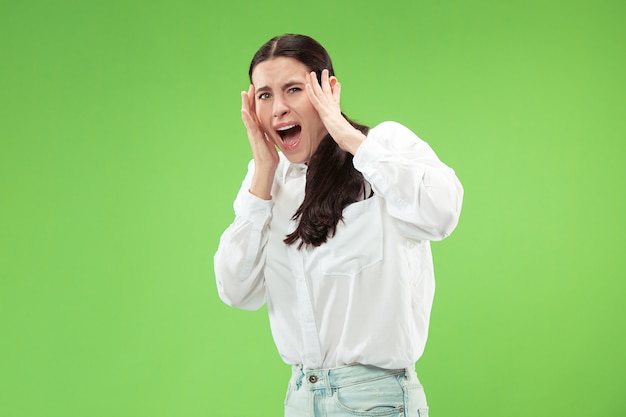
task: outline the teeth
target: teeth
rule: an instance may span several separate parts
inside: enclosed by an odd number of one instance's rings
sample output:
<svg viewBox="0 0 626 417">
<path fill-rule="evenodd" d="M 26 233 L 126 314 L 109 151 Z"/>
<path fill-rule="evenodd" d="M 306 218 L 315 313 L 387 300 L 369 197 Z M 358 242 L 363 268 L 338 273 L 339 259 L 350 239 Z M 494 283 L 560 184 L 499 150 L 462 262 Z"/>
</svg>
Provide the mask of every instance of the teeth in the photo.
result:
<svg viewBox="0 0 626 417">
<path fill-rule="evenodd" d="M 292 125 L 286 126 L 276 129 L 278 131 L 284 131 L 292 128 L 298 125 L 294 124 Z"/>
</svg>

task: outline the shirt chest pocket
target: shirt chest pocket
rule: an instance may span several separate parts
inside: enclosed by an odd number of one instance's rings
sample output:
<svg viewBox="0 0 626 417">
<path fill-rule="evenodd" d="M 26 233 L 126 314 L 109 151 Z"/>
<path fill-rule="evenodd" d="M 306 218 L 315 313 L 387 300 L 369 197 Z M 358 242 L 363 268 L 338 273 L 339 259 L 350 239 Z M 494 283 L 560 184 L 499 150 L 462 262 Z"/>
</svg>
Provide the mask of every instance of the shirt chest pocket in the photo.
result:
<svg viewBox="0 0 626 417">
<path fill-rule="evenodd" d="M 319 268 L 319 272 L 324 276 L 356 276 L 365 269 L 383 261 L 383 231 L 379 198 L 374 197 L 369 199 L 354 203 L 344 209 L 343 220 L 338 223 L 336 234 L 324 244 L 312 251 L 310 261 Z"/>
</svg>

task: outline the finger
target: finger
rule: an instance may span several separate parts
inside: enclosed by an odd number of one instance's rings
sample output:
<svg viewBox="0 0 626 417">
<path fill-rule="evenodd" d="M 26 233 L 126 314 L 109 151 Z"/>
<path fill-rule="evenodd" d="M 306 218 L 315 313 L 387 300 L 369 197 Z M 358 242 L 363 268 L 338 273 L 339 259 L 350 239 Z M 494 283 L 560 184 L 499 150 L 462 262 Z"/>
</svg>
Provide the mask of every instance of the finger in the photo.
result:
<svg viewBox="0 0 626 417">
<path fill-rule="evenodd" d="M 253 87 L 251 84 L 247 92 L 246 91 L 242 91 L 241 96 L 242 94 L 242 109 L 246 109 L 249 113 L 253 114 Z"/>
<path fill-rule="evenodd" d="M 255 88 L 253 84 L 250 84 L 248 92 L 248 108 L 251 114 L 252 115 L 256 115 L 255 102 Z"/>
<path fill-rule="evenodd" d="M 312 88 L 312 91 L 317 95 L 319 95 L 323 93 L 320 83 L 315 72 L 311 72 L 310 75 L 310 84 Z"/>
<path fill-rule="evenodd" d="M 317 99 L 317 90 L 319 86 L 315 72 L 311 72 L 308 76 L 308 81 L 306 85 L 305 84 L 305 89 L 310 99 Z"/>
<path fill-rule="evenodd" d="M 251 116 L 247 109 L 242 109 L 241 113 L 242 117 L 242 120 L 249 134 L 255 134 L 258 130 L 258 129 L 255 122 Z"/>
<path fill-rule="evenodd" d="M 248 102 L 248 94 L 246 91 L 242 91 L 241 94 L 241 101 L 242 99 L 241 109 L 242 111 L 246 110 L 250 110 L 247 108 L 249 107 Z"/>
<path fill-rule="evenodd" d="M 330 80 L 331 87 L 332 91 L 332 95 L 336 103 L 339 104 L 340 102 L 341 89 L 341 85 L 338 81 L 336 77 L 332 76 Z"/>
<path fill-rule="evenodd" d="M 241 112 L 242 120 L 249 134 L 253 136 L 259 136 L 261 132 L 256 116 L 250 109 L 250 101 L 248 92 L 243 91 L 241 94 L 242 98 L 242 107 Z"/>
<path fill-rule="evenodd" d="M 241 107 L 242 119 L 245 115 L 249 116 L 248 94 L 246 91 L 242 91 L 241 94 Z M 244 122 L 245 124 L 245 119 Z"/>
<path fill-rule="evenodd" d="M 243 120 L 246 125 L 247 128 L 248 126 L 247 121 L 251 121 L 250 107 L 249 92 L 243 91 L 241 92 L 242 104 L 241 108 L 242 116 Z"/>
<path fill-rule="evenodd" d="M 322 91 L 327 95 L 331 95 L 332 93 L 330 85 L 329 76 L 329 70 L 325 68 L 322 72 L 321 79 L 321 83 Z"/>
<path fill-rule="evenodd" d="M 314 108 L 318 111 L 318 113 L 322 110 L 323 106 L 318 95 L 315 90 L 314 84 L 310 83 L 306 84 L 305 89 L 307 95 Z M 317 85 L 318 90 L 319 89 L 319 85 Z"/>
<path fill-rule="evenodd" d="M 324 110 L 325 107 L 329 107 L 331 104 L 331 100 L 334 101 L 332 98 L 332 93 L 329 82 L 328 70 L 324 70 L 321 76 L 322 82 L 322 86 L 318 81 L 315 73 L 313 71 L 311 74 L 312 83 L 311 87 L 315 97 L 316 102 L 315 100 L 314 104 L 318 112 Z"/>
</svg>

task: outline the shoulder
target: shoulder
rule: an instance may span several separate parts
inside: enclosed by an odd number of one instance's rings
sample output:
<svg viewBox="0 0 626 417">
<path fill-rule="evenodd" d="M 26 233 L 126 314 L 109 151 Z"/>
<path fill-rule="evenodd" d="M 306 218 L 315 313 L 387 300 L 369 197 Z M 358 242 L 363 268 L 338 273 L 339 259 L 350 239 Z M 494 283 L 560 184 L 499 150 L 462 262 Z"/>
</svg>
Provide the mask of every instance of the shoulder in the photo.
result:
<svg viewBox="0 0 626 417">
<path fill-rule="evenodd" d="M 396 136 L 402 137 L 413 138 L 418 139 L 416 134 L 406 126 L 398 122 L 392 121 L 384 121 L 370 129 L 368 136 L 376 137 L 385 136 L 383 137 Z"/>
<path fill-rule="evenodd" d="M 383 131 L 404 130 L 409 130 L 407 127 L 400 123 L 395 121 L 384 121 L 371 128 L 370 131 Z"/>
<path fill-rule="evenodd" d="M 386 146 L 397 147 L 403 148 L 402 147 L 415 145 L 417 143 L 423 142 L 415 133 L 403 124 L 393 121 L 385 121 L 370 129 L 367 138 Z"/>
</svg>

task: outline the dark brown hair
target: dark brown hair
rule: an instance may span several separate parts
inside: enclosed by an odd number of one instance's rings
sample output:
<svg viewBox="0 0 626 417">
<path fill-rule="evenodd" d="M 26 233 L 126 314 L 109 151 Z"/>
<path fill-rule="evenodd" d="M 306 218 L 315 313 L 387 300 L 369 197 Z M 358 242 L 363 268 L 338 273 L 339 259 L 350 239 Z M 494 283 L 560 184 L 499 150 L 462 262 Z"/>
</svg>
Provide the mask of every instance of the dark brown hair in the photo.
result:
<svg viewBox="0 0 626 417">
<path fill-rule="evenodd" d="M 335 234 L 338 223 L 342 220 L 343 208 L 358 200 L 364 195 L 365 181 L 361 173 L 355 169 L 352 162 L 353 156 L 340 148 L 330 135 L 325 135 L 309 162 L 307 171 L 304 201 L 293 216 L 293 220 L 299 220 L 297 228 L 285 238 L 284 242 L 290 245 L 300 241 L 299 248 L 305 245 L 319 246 Z M 256 52 L 250 64 L 249 75 L 251 81 L 254 68 L 261 62 L 278 57 L 294 58 L 316 73 L 320 81 L 323 69 L 328 69 L 331 77 L 335 75 L 330 56 L 322 45 L 308 36 L 295 34 L 285 34 L 271 39 Z M 342 113 L 343 117 L 355 128 L 367 135 L 369 128 L 351 120 Z"/>
</svg>

